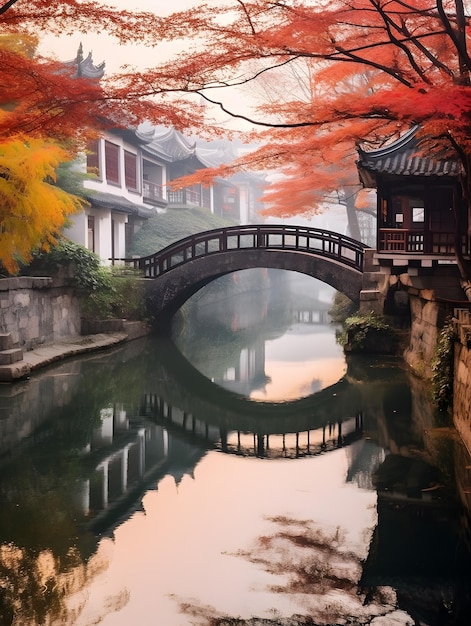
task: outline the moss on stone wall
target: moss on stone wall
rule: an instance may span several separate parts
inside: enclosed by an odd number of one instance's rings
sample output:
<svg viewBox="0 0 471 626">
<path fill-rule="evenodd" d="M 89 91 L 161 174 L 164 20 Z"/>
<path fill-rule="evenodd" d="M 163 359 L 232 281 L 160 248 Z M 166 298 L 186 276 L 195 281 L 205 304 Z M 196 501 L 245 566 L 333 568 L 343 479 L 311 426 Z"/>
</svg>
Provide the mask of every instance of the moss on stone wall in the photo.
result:
<svg viewBox="0 0 471 626">
<path fill-rule="evenodd" d="M 383 317 L 373 313 L 359 314 L 346 319 L 343 332 L 338 335 L 338 342 L 343 345 L 345 353 L 392 354 L 396 354 L 398 347 L 398 340 L 393 328 L 389 325 Z"/>
<path fill-rule="evenodd" d="M 454 367 L 454 350 L 455 332 L 451 318 L 448 318 L 438 334 L 434 358 L 432 362 L 432 374 L 431 379 L 433 400 L 439 409 L 448 411 L 452 409 L 453 401 Z"/>
</svg>

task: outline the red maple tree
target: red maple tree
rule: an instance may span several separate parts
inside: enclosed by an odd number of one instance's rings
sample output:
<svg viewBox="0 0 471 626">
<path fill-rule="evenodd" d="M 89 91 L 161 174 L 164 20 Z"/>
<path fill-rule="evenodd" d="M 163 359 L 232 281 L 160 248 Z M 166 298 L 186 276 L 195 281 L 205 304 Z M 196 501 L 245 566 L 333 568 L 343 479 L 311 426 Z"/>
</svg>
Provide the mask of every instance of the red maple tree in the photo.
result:
<svg viewBox="0 0 471 626">
<path fill-rule="evenodd" d="M 275 169 L 285 175 L 267 193 L 270 214 L 281 216 L 313 211 L 327 192 L 350 184 L 358 143 L 377 147 L 415 125 L 420 125 L 424 150 L 442 158 L 458 159 L 461 163 L 463 193 L 471 207 L 471 58 L 468 52 L 470 24 L 463 0 L 340 0 L 311 2 L 307 0 L 229 0 L 219 3 L 197 3 L 195 8 L 166 17 L 163 35 L 170 40 L 183 38 L 194 43 L 174 59 L 161 64 L 145 74 L 128 77 L 129 83 L 136 92 L 142 92 L 147 84 L 155 85 L 155 93 L 178 93 L 186 96 L 186 111 L 190 111 L 195 96 L 217 106 L 229 116 L 251 123 L 262 148 L 217 171 L 198 173 L 208 181 L 216 174 L 226 176 L 240 168 Z M 310 97 L 302 101 L 297 98 L 270 99 L 249 111 L 244 107 L 246 96 L 257 81 L 270 75 L 277 76 L 281 68 L 296 64 L 301 60 L 309 62 Z M 462 259 L 461 268 L 464 274 L 469 273 Z M 184 179 L 180 184 L 189 184 L 194 179 Z M 223 94 L 228 91 L 233 94 L 231 100 Z"/>
<path fill-rule="evenodd" d="M 0 81 L 0 108 L 10 114 L 0 122 L 0 138 L 22 133 L 86 142 L 88 133 L 107 126 L 126 126 L 147 119 L 156 122 L 181 127 L 189 124 L 188 116 L 181 109 L 165 99 L 158 101 L 152 98 L 153 90 L 149 81 L 142 89 L 145 74 L 140 76 L 140 90 L 133 88 L 128 74 L 121 83 L 119 75 L 95 82 L 76 76 L 74 66 L 42 57 L 36 53 L 35 45 L 38 40 L 38 33 L 51 34 L 105 33 L 112 36 L 121 44 L 141 42 L 153 46 L 161 39 L 162 20 L 153 13 L 121 10 L 96 2 L 73 0 L 8 0 L 0 9 L 0 59 L 2 66 Z"/>
<path fill-rule="evenodd" d="M 218 130 L 200 102 L 212 103 L 232 118 L 248 122 L 262 148 L 219 170 L 199 172 L 209 180 L 217 174 L 225 176 L 239 169 L 275 169 L 284 175 L 270 190 L 266 199 L 271 213 L 283 215 L 314 211 L 325 193 L 351 184 L 358 142 L 377 146 L 414 125 L 420 125 L 422 136 L 427 138 L 427 150 L 461 162 L 463 192 L 471 206 L 471 158 L 470 105 L 471 58 L 468 53 L 469 23 L 463 0 L 341 0 L 312 2 L 307 0 L 229 0 L 196 4 L 193 8 L 161 18 L 151 12 L 121 11 L 87 1 L 9 0 L 0 10 L 0 23 L 4 34 L 47 32 L 107 31 L 123 43 L 132 41 L 155 47 L 160 41 L 187 41 L 187 46 L 175 58 L 144 71 L 128 70 L 102 81 L 100 85 L 87 85 L 63 72 L 48 59 L 20 59 L 5 52 L 0 90 L 0 102 L 4 109 L 14 101 L 16 106 L 9 109 L 8 122 L 2 121 L 0 137 L 27 128 L 32 134 L 44 132 L 78 141 L 82 131 L 94 122 L 112 121 L 113 125 L 146 119 L 182 129 Z M 301 101 L 297 98 L 271 99 L 248 111 L 244 104 L 257 79 L 279 72 L 279 68 L 297 63 L 301 59 L 309 63 L 310 97 Z"/>
</svg>

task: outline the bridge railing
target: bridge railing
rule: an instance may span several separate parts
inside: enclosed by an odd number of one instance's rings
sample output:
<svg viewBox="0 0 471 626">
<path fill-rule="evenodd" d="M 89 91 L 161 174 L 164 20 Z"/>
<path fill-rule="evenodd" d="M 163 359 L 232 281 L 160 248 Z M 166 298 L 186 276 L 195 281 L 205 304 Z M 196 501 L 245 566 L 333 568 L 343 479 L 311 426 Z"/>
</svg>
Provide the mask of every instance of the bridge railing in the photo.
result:
<svg viewBox="0 0 471 626">
<path fill-rule="evenodd" d="M 301 251 L 332 259 L 362 272 L 364 252 L 367 246 L 349 237 L 328 230 L 297 226 L 275 225 L 243 225 L 210 230 L 189 236 L 168 246 L 155 254 L 135 259 L 124 259 L 126 263 L 142 271 L 145 277 L 156 278 L 176 267 L 196 258 L 233 250 L 265 249 Z"/>
</svg>

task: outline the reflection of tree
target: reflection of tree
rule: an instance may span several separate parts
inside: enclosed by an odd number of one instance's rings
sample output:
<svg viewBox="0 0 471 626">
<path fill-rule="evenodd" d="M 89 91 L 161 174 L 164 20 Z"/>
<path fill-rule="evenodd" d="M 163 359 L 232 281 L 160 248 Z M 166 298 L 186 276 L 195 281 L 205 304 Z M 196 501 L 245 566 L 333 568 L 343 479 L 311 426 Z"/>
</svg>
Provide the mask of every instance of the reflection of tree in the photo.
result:
<svg viewBox="0 0 471 626">
<path fill-rule="evenodd" d="M 346 546 L 346 538 L 338 528 L 328 535 L 311 521 L 291 519 L 286 517 L 270 518 L 278 528 L 272 535 L 260 537 L 251 551 L 240 551 L 237 555 L 263 568 L 266 572 L 284 578 L 283 584 L 272 585 L 269 590 L 276 594 L 288 594 L 303 610 L 303 615 L 299 614 L 283 617 L 274 614 L 273 618 L 252 617 L 248 619 L 220 614 L 211 607 L 198 605 L 188 602 L 180 602 L 181 611 L 197 619 L 199 626 L 284 626 L 333 626 L 339 624 L 363 625 L 372 624 L 375 618 L 389 616 L 394 619 L 396 596 L 391 589 L 379 588 L 369 593 L 368 598 L 358 591 L 358 583 L 362 570 L 362 558 Z"/>
<path fill-rule="evenodd" d="M 22 549 L 12 544 L 4 544 L 0 549 L 0 612 L 2 626 L 37 626 L 45 624 L 56 624 L 62 626 L 71 626 L 76 623 L 84 607 L 84 599 L 72 603 L 68 602 L 75 595 L 80 596 L 80 592 L 90 585 L 91 581 L 107 569 L 108 563 L 97 555 L 84 564 L 78 551 L 71 547 L 66 555 L 59 558 L 47 549 L 37 551 Z M 120 610 L 128 601 L 128 591 L 123 591 L 108 601 L 105 613 Z"/>
</svg>

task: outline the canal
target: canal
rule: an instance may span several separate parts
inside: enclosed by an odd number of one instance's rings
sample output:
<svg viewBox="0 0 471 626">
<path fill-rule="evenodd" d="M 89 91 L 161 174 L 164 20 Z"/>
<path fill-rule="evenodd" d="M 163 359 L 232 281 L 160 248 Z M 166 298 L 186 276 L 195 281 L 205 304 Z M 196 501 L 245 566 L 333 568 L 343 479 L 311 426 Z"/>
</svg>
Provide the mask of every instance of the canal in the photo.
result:
<svg viewBox="0 0 471 626">
<path fill-rule="evenodd" d="M 437 626 L 471 624 L 471 577 L 470 528 L 471 460 L 445 418 L 431 410 L 428 387 L 412 376 L 399 360 L 344 356 L 329 316 L 333 292 L 318 281 L 294 278 L 283 272 L 259 271 L 227 278 L 222 288 L 215 283 L 194 298 L 175 319 L 172 338 L 148 337 L 105 352 L 92 354 L 40 371 L 29 380 L 0 387 L 0 626 L 90 626 L 97 623 L 106 626 L 307 626 L 312 625 Z"/>
</svg>

